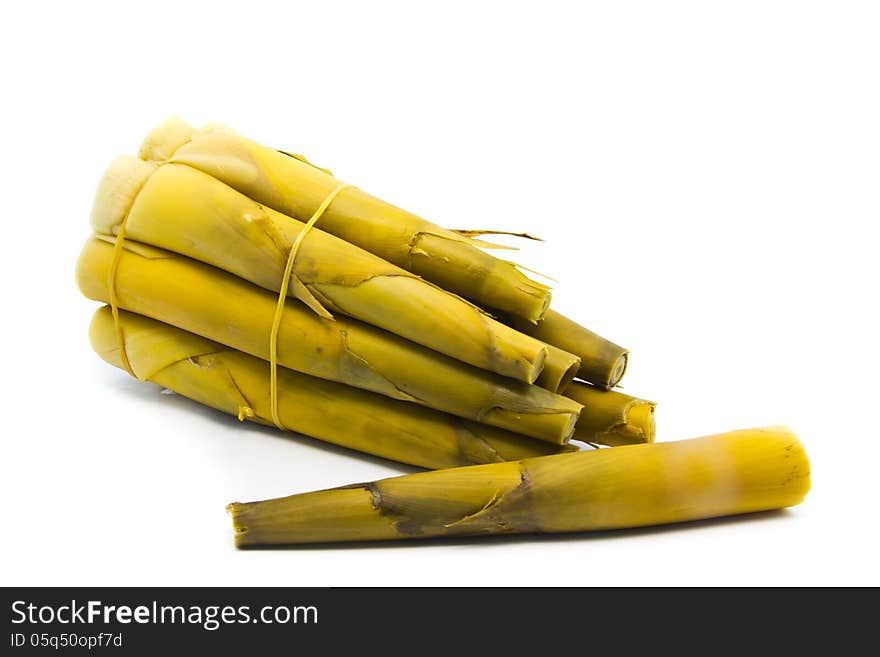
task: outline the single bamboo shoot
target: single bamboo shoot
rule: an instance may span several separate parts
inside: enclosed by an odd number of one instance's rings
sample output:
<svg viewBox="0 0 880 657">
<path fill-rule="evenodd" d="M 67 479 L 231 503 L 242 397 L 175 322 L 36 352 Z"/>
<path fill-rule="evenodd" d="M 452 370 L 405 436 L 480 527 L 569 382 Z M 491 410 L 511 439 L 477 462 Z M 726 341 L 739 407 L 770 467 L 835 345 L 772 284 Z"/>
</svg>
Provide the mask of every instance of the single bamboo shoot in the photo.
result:
<svg viewBox="0 0 880 657">
<path fill-rule="evenodd" d="M 258 502 L 229 504 L 237 547 L 325 542 L 405 539 L 471 535 L 566 532 L 615 529 L 665 524 L 789 507 L 801 503 L 810 488 L 810 468 L 806 453 L 795 435 L 782 427 L 738 431 L 679 442 L 634 445 L 407 475 L 369 483 Z"/>
</svg>

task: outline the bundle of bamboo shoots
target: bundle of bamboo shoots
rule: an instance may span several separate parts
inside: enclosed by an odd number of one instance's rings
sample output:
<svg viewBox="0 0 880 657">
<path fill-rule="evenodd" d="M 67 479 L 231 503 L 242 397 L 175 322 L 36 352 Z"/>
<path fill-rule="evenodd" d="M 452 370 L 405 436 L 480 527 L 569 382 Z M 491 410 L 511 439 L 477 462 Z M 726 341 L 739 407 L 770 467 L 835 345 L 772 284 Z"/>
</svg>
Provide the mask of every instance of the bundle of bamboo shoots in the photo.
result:
<svg viewBox="0 0 880 657">
<path fill-rule="evenodd" d="M 528 531 L 570 531 L 668 522 L 796 504 L 809 486 L 806 459 L 795 437 L 781 430 L 741 432 L 697 441 L 655 445 L 654 403 L 615 391 L 628 365 L 628 351 L 551 309 L 549 288 L 527 277 L 515 264 L 490 255 L 483 231 L 447 230 L 345 183 L 304 158 L 257 144 L 220 125 L 199 129 L 173 118 L 149 133 L 137 158 L 122 156 L 111 164 L 98 186 L 90 222 L 94 232 L 83 248 L 76 271 L 84 295 L 105 305 L 93 317 L 90 335 L 94 350 L 111 365 L 226 413 L 404 463 L 442 471 L 257 503 L 231 505 L 238 546 L 250 545 Z M 580 453 L 570 440 L 614 448 Z"/>
</svg>

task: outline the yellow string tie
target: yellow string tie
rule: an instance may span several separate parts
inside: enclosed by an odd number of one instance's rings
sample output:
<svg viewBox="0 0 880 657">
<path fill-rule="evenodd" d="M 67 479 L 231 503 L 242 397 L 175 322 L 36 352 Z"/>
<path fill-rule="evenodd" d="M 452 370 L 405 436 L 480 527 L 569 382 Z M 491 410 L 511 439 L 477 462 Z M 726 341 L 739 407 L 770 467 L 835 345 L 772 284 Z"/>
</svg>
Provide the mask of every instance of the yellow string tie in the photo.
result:
<svg viewBox="0 0 880 657">
<path fill-rule="evenodd" d="M 131 365 L 127 353 L 124 335 L 119 321 L 118 300 L 116 289 L 116 282 L 117 272 L 122 251 L 122 247 L 125 239 L 125 223 L 128 217 L 128 213 L 126 213 L 119 225 L 119 229 L 116 238 L 112 257 L 108 274 L 108 284 L 110 305 L 119 346 L 122 363 L 124 367 L 130 375 L 140 380 Z"/>
<path fill-rule="evenodd" d="M 279 327 L 286 301 L 290 278 L 293 274 L 294 263 L 298 251 L 306 235 L 321 217 L 340 192 L 352 186 L 345 183 L 339 183 L 325 198 L 297 236 L 291 247 L 280 286 L 278 300 L 270 334 L 269 357 L 270 371 L 270 406 L 272 419 L 277 428 L 286 429 L 281 422 L 278 412 L 277 369 L 277 342 Z"/>
</svg>

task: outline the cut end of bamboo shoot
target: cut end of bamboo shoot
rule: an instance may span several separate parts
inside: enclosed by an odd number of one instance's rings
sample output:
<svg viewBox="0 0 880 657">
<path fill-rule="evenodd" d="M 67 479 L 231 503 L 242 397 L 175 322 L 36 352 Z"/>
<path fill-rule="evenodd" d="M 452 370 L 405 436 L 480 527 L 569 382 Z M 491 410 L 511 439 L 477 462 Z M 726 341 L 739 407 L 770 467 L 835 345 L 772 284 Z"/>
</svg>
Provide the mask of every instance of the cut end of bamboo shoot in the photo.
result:
<svg viewBox="0 0 880 657">
<path fill-rule="evenodd" d="M 195 128 L 178 117 L 174 116 L 167 119 L 154 129 L 143 141 L 139 151 L 139 157 L 143 160 L 162 162 L 170 159 L 177 150 L 190 141 L 197 132 Z"/>
<path fill-rule="evenodd" d="M 580 366 L 580 359 L 576 357 L 560 378 L 556 386 L 556 390 L 557 394 L 563 394 L 573 381 L 577 373 Z"/>
<path fill-rule="evenodd" d="M 544 370 L 548 350 L 545 348 L 541 348 L 524 357 L 522 360 L 526 369 L 525 382 L 533 385 Z"/>
<path fill-rule="evenodd" d="M 242 504 L 238 502 L 229 503 L 225 508 L 227 513 L 230 517 L 233 524 L 234 543 L 236 547 L 242 547 L 239 540 L 239 535 L 246 532 L 246 528 L 242 527 L 239 516 L 238 511 Z"/>
<path fill-rule="evenodd" d="M 156 169 L 155 165 L 137 158 L 123 155 L 117 158 L 107 169 L 98 185 L 90 218 L 91 227 L 97 234 L 112 235 L 117 234 L 119 226 L 130 211 L 141 189 Z"/>
<path fill-rule="evenodd" d="M 628 364 L 628 352 L 623 352 L 616 360 L 611 370 L 608 383 L 608 388 L 613 388 L 617 386 L 625 374 Z"/>
<path fill-rule="evenodd" d="M 656 427 L 654 415 L 656 404 L 648 401 L 640 400 L 631 407 L 630 407 L 627 419 L 629 426 L 638 427 L 640 435 L 645 443 L 651 443 L 655 441 L 656 431 Z"/>
<path fill-rule="evenodd" d="M 537 313 L 526 318 L 529 322 L 536 323 L 544 318 L 550 306 L 552 299 L 552 293 L 548 288 L 546 292 L 540 296 L 542 300 Z"/>
<path fill-rule="evenodd" d="M 563 394 L 564 390 L 570 385 L 579 370 L 581 363 L 580 358 L 575 355 L 551 345 L 547 345 L 547 354 L 543 369 L 535 382 L 538 386 L 558 394 Z"/>
<path fill-rule="evenodd" d="M 566 396 L 576 401 L 584 406 L 576 425 L 573 437 L 577 440 L 609 446 L 619 446 L 654 442 L 655 437 L 654 402 L 630 396 L 617 391 L 604 390 L 581 382 L 574 382 L 566 391 Z"/>
</svg>

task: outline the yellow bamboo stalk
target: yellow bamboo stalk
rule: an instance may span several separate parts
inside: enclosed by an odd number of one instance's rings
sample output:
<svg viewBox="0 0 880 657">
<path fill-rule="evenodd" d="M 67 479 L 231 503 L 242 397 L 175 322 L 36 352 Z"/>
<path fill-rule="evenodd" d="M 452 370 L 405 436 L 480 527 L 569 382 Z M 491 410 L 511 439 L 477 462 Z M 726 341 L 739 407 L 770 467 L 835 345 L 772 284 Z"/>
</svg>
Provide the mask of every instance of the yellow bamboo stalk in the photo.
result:
<svg viewBox="0 0 880 657">
<path fill-rule="evenodd" d="M 581 404 L 536 386 L 505 378 L 452 359 L 381 330 L 340 315 L 334 320 L 323 319 L 294 299 L 287 302 L 278 328 L 277 363 L 296 371 L 358 387 L 557 444 L 564 444 L 571 437 Z M 119 307 L 181 328 L 262 359 L 269 358 L 269 341 L 278 296 L 221 270 L 165 250 L 126 240 L 121 250 L 115 282 Z M 85 244 L 76 270 L 81 292 L 93 300 L 110 303 L 108 282 L 113 253 L 113 238 L 92 237 Z"/>
<path fill-rule="evenodd" d="M 532 322 L 543 317 L 550 300 L 549 288 L 524 276 L 512 263 L 494 257 L 477 248 L 485 243 L 443 228 L 355 188 L 344 193 L 329 207 L 320 220 L 320 228 L 480 305 L 498 308 Z M 142 159 L 185 164 L 209 174 L 262 204 L 302 221 L 307 220 L 324 199 L 340 183 L 329 172 L 288 154 L 259 145 L 222 126 L 211 126 L 198 131 L 176 117 L 160 125 L 143 142 L 140 152 Z"/>
<path fill-rule="evenodd" d="M 625 372 L 628 361 L 628 350 L 615 344 L 557 312 L 549 308 L 542 320 L 535 324 L 515 318 L 507 318 L 511 325 L 518 330 L 580 358 L 580 365 L 576 376 L 603 389 L 609 389 L 618 385 Z"/>
<path fill-rule="evenodd" d="M 569 447 L 559 447 L 402 401 L 280 368 L 279 373 L 279 413 L 285 427 L 320 440 L 404 463 L 432 469 L 519 459 L 573 449 Z M 129 361 L 139 379 L 157 384 L 184 396 L 234 416 L 267 425 L 272 425 L 266 365 L 264 361 L 174 327 L 122 310 L 119 315 Z M 124 369 L 111 311 L 106 305 L 95 312 L 90 328 L 90 339 L 95 352 L 113 366 Z"/>
<path fill-rule="evenodd" d="M 476 306 L 368 252 L 316 228 L 304 231 L 305 224 L 261 205 L 205 173 L 183 164 L 156 164 L 123 155 L 110 166 L 97 189 L 91 223 L 97 234 L 116 235 L 124 221 L 125 233 L 131 239 L 179 253 L 220 268 L 278 293 L 294 241 L 304 235 L 296 252 L 288 295 L 300 299 L 325 318 L 340 313 L 361 320 L 471 365 L 532 384 L 543 368 L 547 346 L 497 321 Z M 576 358 L 564 353 L 554 354 L 555 360 Z"/>
<path fill-rule="evenodd" d="M 807 456 L 796 436 L 783 427 L 737 431 L 679 442 L 636 445 L 422 473 L 259 502 L 229 504 L 237 547 L 251 546 L 496 534 L 565 532 L 614 529 L 663 524 L 776 509 L 800 504 L 810 488 L 810 468 Z"/>
<path fill-rule="evenodd" d="M 611 446 L 617 446 L 653 442 L 655 437 L 654 402 L 636 398 L 617 391 L 603 390 L 584 383 L 574 382 L 565 391 L 566 396 L 573 399 L 584 406 L 576 425 L 573 438 L 587 442 Z"/>
</svg>

